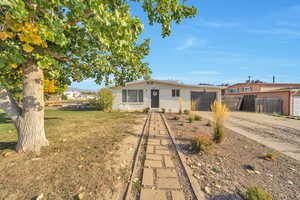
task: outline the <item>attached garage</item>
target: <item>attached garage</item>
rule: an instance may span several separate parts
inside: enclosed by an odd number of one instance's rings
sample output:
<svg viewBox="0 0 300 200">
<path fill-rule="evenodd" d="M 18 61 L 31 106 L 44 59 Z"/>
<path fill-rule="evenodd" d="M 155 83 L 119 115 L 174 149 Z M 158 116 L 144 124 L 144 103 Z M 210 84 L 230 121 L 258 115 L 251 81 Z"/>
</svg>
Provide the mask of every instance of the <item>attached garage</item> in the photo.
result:
<svg viewBox="0 0 300 200">
<path fill-rule="evenodd" d="M 200 111 L 210 111 L 211 104 L 217 99 L 217 93 L 215 92 L 198 92 L 192 91 L 191 94 L 191 102 L 194 102 L 195 104 L 193 110 Z"/>
<path fill-rule="evenodd" d="M 293 97 L 294 101 L 293 100 L 294 103 L 294 115 L 296 116 L 300 116 L 300 96 L 295 96 Z"/>
</svg>

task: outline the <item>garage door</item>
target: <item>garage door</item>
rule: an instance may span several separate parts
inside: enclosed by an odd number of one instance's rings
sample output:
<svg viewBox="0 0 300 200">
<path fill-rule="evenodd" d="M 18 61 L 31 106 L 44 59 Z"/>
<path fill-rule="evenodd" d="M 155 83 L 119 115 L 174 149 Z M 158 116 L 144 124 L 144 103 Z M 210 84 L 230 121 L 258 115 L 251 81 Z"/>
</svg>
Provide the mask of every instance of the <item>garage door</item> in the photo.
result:
<svg viewBox="0 0 300 200">
<path fill-rule="evenodd" d="M 191 109 L 198 111 L 209 111 L 210 109 L 211 104 L 216 100 L 217 94 L 216 92 L 191 92 L 191 101 L 195 103 L 195 107 Z"/>
<path fill-rule="evenodd" d="M 294 115 L 296 116 L 300 116 L 300 96 L 294 96 Z"/>
</svg>

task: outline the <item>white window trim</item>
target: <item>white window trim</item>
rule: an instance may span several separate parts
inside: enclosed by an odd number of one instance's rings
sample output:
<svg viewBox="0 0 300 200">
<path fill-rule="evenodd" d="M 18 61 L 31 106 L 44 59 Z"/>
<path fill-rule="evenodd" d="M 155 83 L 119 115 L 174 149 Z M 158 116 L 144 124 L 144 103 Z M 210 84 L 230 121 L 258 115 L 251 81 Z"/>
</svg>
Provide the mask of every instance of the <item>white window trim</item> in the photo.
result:
<svg viewBox="0 0 300 200">
<path fill-rule="evenodd" d="M 137 105 L 144 104 L 144 90 L 142 89 L 122 89 L 121 92 L 121 98 L 122 104 Z M 137 102 L 130 102 L 128 101 L 129 97 L 129 93 L 128 92 L 129 90 L 133 90 L 137 91 Z M 143 91 L 143 101 L 140 101 L 139 92 L 140 90 Z M 123 102 L 123 90 L 126 90 L 126 102 Z"/>
</svg>

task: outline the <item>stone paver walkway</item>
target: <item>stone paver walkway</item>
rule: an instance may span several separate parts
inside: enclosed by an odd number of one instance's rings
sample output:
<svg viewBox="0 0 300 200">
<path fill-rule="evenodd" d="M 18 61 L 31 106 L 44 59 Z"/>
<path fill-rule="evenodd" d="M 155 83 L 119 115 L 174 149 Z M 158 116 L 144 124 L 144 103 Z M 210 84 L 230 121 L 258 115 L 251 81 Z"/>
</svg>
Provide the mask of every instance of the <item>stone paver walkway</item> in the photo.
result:
<svg viewBox="0 0 300 200">
<path fill-rule="evenodd" d="M 149 137 L 147 142 L 146 153 L 146 159 L 144 164 L 142 186 L 140 200 L 165 200 L 169 199 L 176 200 L 183 200 L 185 199 L 181 184 L 180 183 L 178 175 L 175 169 L 175 163 L 172 159 L 172 155 L 171 151 L 172 145 L 170 137 L 168 134 L 167 129 L 159 113 L 152 113 L 151 115 L 149 129 Z"/>
</svg>

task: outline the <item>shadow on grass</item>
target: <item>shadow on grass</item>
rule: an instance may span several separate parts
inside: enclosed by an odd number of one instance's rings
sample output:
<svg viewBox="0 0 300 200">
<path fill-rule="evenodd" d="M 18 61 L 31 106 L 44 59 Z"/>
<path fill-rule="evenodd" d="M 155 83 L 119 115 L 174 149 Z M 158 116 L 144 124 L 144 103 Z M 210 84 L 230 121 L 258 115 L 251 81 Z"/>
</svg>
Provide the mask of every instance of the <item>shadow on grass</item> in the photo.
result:
<svg viewBox="0 0 300 200">
<path fill-rule="evenodd" d="M 44 120 L 62 120 L 62 118 L 56 117 L 45 117 Z"/>
<path fill-rule="evenodd" d="M 7 117 L 5 113 L 0 113 L 0 124 L 7 124 L 12 123 L 12 120 L 11 120 Z"/>
<path fill-rule="evenodd" d="M 15 150 L 15 147 L 17 143 L 15 142 L 0 142 L 0 150 L 11 149 L 11 150 Z"/>
</svg>

